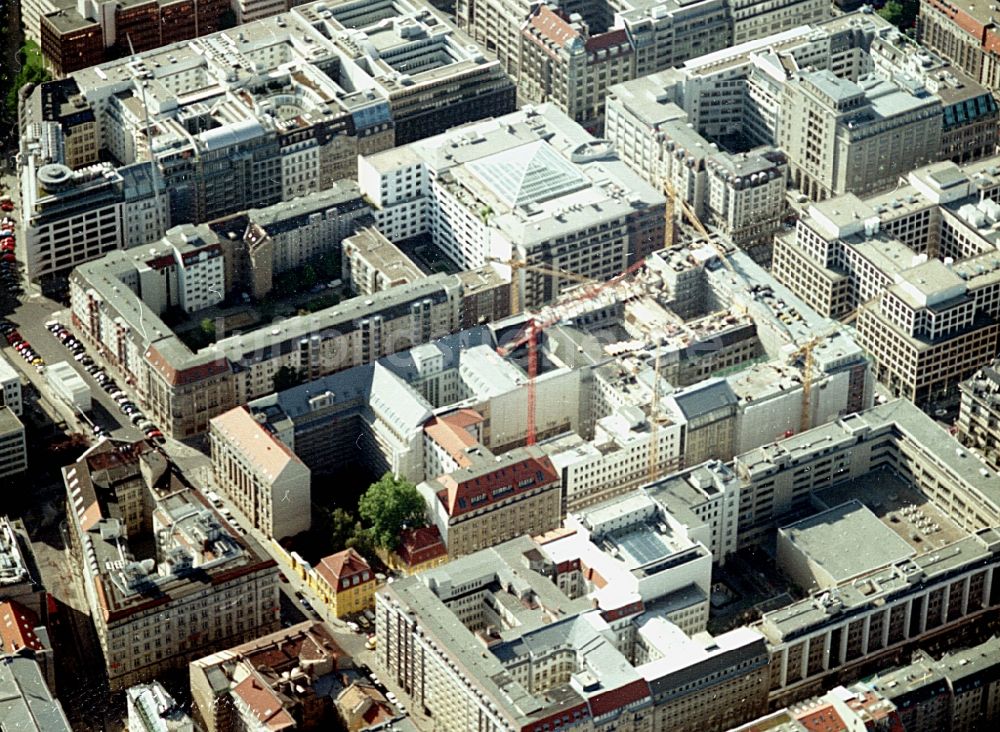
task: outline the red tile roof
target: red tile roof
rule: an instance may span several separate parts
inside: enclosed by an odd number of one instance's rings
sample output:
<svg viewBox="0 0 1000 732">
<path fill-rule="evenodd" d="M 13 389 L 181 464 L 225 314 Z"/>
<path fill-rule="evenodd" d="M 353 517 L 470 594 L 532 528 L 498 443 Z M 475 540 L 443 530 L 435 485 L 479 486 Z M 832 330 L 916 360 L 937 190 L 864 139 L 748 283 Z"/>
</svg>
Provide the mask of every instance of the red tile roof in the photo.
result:
<svg viewBox="0 0 1000 732">
<path fill-rule="evenodd" d="M 246 678 L 233 689 L 233 693 L 245 703 L 257 720 L 265 724 L 269 730 L 293 729 L 296 725 L 295 719 L 284 709 L 280 700 L 270 687 L 258 680 L 255 676 L 251 675 Z"/>
<path fill-rule="evenodd" d="M 481 414 L 470 409 L 462 409 L 451 413 L 433 418 L 426 423 L 424 427 L 425 434 L 436 443 L 454 460 L 462 467 L 467 467 L 472 464 L 466 453 L 467 449 L 479 445 L 475 428 L 485 421 Z"/>
<path fill-rule="evenodd" d="M 592 717 L 598 717 L 639 701 L 646 697 L 650 696 L 650 690 L 646 680 L 639 679 L 621 687 L 597 694 L 588 700 Z"/>
<path fill-rule="evenodd" d="M 446 555 L 447 550 L 442 540 L 439 530 L 435 527 L 423 527 L 414 529 L 408 529 L 401 534 L 400 545 L 396 551 L 401 560 L 409 566 L 419 565 Z"/>
<path fill-rule="evenodd" d="M 585 45 L 587 51 L 592 52 L 617 46 L 628 42 L 628 33 L 623 29 L 616 29 L 588 38 Z"/>
<path fill-rule="evenodd" d="M 316 568 L 316 572 L 336 591 L 340 591 L 340 580 L 353 577 L 367 571 L 369 580 L 373 580 L 373 575 L 368 564 L 354 548 L 350 548 L 323 558 Z"/>
<path fill-rule="evenodd" d="M 538 9 L 537 13 L 530 18 L 529 25 L 538 30 L 543 37 L 560 47 L 565 45 L 570 41 L 580 36 L 579 31 L 572 27 L 564 15 L 542 4 Z"/>
<path fill-rule="evenodd" d="M 494 470 L 473 470 L 463 469 L 447 475 L 438 476 L 437 480 L 444 488 L 436 493 L 451 517 L 477 510 L 539 487 L 560 481 L 559 475 L 548 458 L 544 457 L 527 457 L 516 462 L 500 462 Z"/>
<path fill-rule="evenodd" d="M 816 708 L 808 708 L 800 712 L 796 712 L 796 718 L 810 732 L 848 732 L 848 727 L 835 709 L 832 704 L 826 704 Z"/>
<path fill-rule="evenodd" d="M 176 386 L 192 383 L 228 372 L 230 369 L 228 361 L 224 356 L 197 366 L 178 371 L 159 351 L 155 345 L 150 345 L 144 355 L 150 364 L 169 384 Z"/>
<path fill-rule="evenodd" d="M 39 618 L 34 612 L 16 601 L 5 601 L 0 604 L 0 639 L 4 652 L 11 653 L 23 648 L 28 648 L 34 650 L 43 650 L 44 646 L 39 639 L 35 632 L 39 625 Z"/>
</svg>

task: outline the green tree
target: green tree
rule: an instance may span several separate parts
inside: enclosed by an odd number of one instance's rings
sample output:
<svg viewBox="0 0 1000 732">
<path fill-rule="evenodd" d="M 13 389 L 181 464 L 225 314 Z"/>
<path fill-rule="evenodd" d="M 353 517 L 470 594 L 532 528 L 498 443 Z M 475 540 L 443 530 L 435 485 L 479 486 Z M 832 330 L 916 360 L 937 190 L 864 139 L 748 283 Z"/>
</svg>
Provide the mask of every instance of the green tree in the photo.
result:
<svg viewBox="0 0 1000 732">
<path fill-rule="evenodd" d="M 345 548 L 353 548 L 370 561 L 377 557 L 370 530 L 363 528 L 362 524 L 358 522 L 352 535 L 345 543 Z"/>
<path fill-rule="evenodd" d="M 320 256 L 315 263 L 316 270 L 321 279 L 327 281 L 340 278 L 341 272 L 340 255 L 339 246 L 337 248 Z"/>
<path fill-rule="evenodd" d="M 216 328 L 214 320 L 206 317 L 200 321 L 200 331 L 208 338 L 210 342 L 216 338 Z"/>
<path fill-rule="evenodd" d="M 919 11 L 919 0 L 888 0 L 884 6 L 877 11 L 879 15 L 900 29 L 906 29 L 911 28 L 914 24 Z"/>
<path fill-rule="evenodd" d="M 360 528 L 360 524 L 352 514 L 343 508 L 338 507 L 329 512 L 329 529 L 333 551 L 339 551 L 349 546 L 347 543 L 353 539 Z"/>
<path fill-rule="evenodd" d="M 273 385 L 274 391 L 283 391 L 289 389 L 302 383 L 304 379 L 301 372 L 289 366 L 281 366 L 275 373 L 273 377 Z"/>
<path fill-rule="evenodd" d="M 373 543 L 382 549 L 393 550 L 398 546 L 400 532 L 405 527 L 410 528 L 422 526 L 426 523 L 425 516 L 426 507 L 423 499 L 413 483 L 396 477 L 387 472 L 380 480 L 370 486 L 359 501 L 359 514 L 364 521 L 370 525 L 367 531 Z"/>
<path fill-rule="evenodd" d="M 316 270 L 312 265 L 307 264 L 302 268 L 301 275 L 301 287 L 305 289 L 311 288 L 318 283 L 318 278 Z"/>
<path fill-rule="evenodd" d="M 40 48 L 34 41 L 28 41 L 22 48 L 19 54 L 21 58 L 21 67 L 18 72 L 8 90 L 5 102 L 5 110 L 9 119 L 17 119 L 18 91 L 30 82 L 35 84 L 50 80 L 51 77 L 44 67 L 43 59 Z"/>
</svg>

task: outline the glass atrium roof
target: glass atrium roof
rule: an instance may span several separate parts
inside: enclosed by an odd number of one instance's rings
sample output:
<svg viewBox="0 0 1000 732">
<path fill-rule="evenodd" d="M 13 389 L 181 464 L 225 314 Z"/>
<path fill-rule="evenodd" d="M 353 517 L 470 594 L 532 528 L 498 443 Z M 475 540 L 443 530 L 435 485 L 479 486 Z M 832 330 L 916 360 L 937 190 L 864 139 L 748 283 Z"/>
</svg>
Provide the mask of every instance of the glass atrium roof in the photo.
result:
<svg viewBox="0 0 1000 732">
<path fill-rule="evenodd" d="M 535 141 L 467 163 L 467 167 L 485 185 L 511 207 L 521 206 L 554 198 L 590 185 L 590 181 L 571 163 L 560 155 L 544 141 Z"/>
</svg>

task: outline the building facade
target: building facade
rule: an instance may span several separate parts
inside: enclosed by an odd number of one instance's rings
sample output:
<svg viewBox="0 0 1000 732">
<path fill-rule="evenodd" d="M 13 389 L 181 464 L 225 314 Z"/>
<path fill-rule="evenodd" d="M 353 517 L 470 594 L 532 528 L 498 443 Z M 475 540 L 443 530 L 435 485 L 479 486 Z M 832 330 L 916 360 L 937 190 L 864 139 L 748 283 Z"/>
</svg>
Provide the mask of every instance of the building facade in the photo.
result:
<svg viewBox="0 0 1000 732">
<path fill-rule="evenodd" d="M 334 615 L 339 618 L 360 613 L 374 607 L 374 596 L 376 585 L 375 574 L 369 565 L 354 548 L 349 548 L 335 554 L 325 557 L 311 570 L 310 583 Z"/>
<path fill-rule="evenodd" d="M 520 261 L 604 282 L 663 244 L 663 197 L 618 160 L 610 144 L 592 137 L 550 103 L 457 130 L 435 138 L 359 159 L 359 183 L 375 207 L 375 217 L 383 233 L 393 242 L 424 235 L 462 268 L 475 269 L 495 260 L 502 265 Z M 521 307 L 534 307 L 551 300 L 574 280 L 519 267 L 512 275 Z"/>
<path fill-rule="evenodd" d="M 238 407 L 211 419 L 209 433 L 213 470 L 216 485 L 260 531 L 277 541 L 309 530 L 311 511 L 310 471 L 297 456 L 255 419 L 245 407 Z"/>
<path fill-rule="evenodd" d="M 0 411 L 0 476 L 7 478 L 20 475 L 28 469 L 27 455 L 27 446 L 24 426 L 9 406 L 1 406 Z"/>
<path fill-rule="evenodd" d="M 0 356 L 0 406 L 6 406 L 17 416 L 22 415 L 22 399 L 21 376 L 17 369 L 9 362 L 5 356 Z"/>
<path fill-rule="evenodd" d="M 356 295 L 368 296 L 376 292 L 400 285 L 414 282 L 424 276 L 420 269 L 400 250 L 374 227 L 369 227 L 344 240 L 342 244 L 342 279 Z"/>
<path fill-rule="evenodd" d="M 930 0 L 920 5 L 918 24 L 920 42 L 947 59 L 957 67 L 977 81 L 992 90 L 1000 89 L 1000 57 L 1000 36 L 992 14 L 993 10 L 988 2 L 976 2 L 963 6 L 946 0 Z"/>
<path fill-rule="evenodd" d="M 76 560 L 88 568 L 84 582 L 85 596 L 96 630 L 111 688 L 117 691 L 150 679 L 168 670 L 180 668 L 205 652 L 243 642 L 276 629 L 279 617 L 277 568 L 273 560 L 264 558 L 262 549 L 229 529 L 200 493 L 195 492 L 168 460 L 144 442 L 129 444 L 105 440 L 86 451 L 80 459 L 62 470 L 68 500 L 73 509 L 69 513 L 70 544 Z M 129 548 L 129 539 L 145 535 L 155 548 L 151 556 L 134 555 Z"/>
<path fill-rule="evenodd" d="M 891 193 L 860 198 L 851 194 L 808 207 L 794 231 L 775 237 L 773 274 L 822 314 L 843 318 L 856 310 L 859 343 L 873 357 L 875 377 L 894 392 L 922 404 L 955 392 L 958 383 L 992 361 L 997 335 L 995 293 L 998 286 L 995 259 L 996 246 L 991 223 L 1000 212 L 994 199 L 1000 195 L 1000 180 L 991 174 L 997 158 L 989 158 L 960 166 L 945 161 L 910 172 Z"/>
<path fill-rule="evenodd" d="M 960 383 L 960 407 L 958 417 L 955 423 L 957 437 L 964 445 L 974 451 L 994 470 L 1000 470 L 1000 394 L 1000 376 L 993 366 L 988 366 L 979 370 L 970 378 Z"/>
<path fill-rule="evenodd" d="M 431 520 L 438 529 L 451 558 L 473 553 L 523 534 L 540 534 L 559 526 L 562 514 L 561 481 L 550 460 L 536 448 L 520 448 L 495 456 L 483 447 L 469 449 L 464 445 L 457 452 L 458 468 L 434 477 L 418 487 L 426 502 Z M 440 432 L 433 431 L 441 440 Z"/>
</svg>

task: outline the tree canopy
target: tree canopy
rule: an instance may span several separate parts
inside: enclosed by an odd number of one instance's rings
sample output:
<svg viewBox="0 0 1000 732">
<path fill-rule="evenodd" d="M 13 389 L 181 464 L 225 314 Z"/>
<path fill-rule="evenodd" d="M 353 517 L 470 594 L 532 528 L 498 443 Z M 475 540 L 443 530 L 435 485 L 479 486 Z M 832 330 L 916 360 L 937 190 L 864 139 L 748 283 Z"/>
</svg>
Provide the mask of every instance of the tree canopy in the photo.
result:
<svg viewBox="0 0 1000 732">
<path fill-rule="evenodd" d="M 404 528 L 412 528 L 425 525 L 425 502 L 412 482 L 397 478 L 390 473 L 386 473 L 381 479 L 370 486 L 359 501 L 359 514 L 368 526 L 367 531 L 373 543 L 378 547 L 391 551 L 399 545 L 400 533 Z"/>
<path fill-rule="evenodd" d="M 28 83 L 39 83 L 48 81 L 51 77 L 45 68 L 39 46 L 33 41 L 28 41 L 20 51 L 21 65 L 17 73 L 12 80 L 5 78 L 3 83 L 6 88 L 5 111 L 8 119 L 17 120 L 18 91 Z M 8 75 L 10 71 L 4 71 L 4 77 Z"/>
<path fill-rule="evenodd" d="M 302 373 L 290 366 L 285 365 L 279 368 L 273 375 L 273 383 L 274 391 L 279 392 L 289 389 L 302 383 L 304 379 Z"/>
<path fill-rule="evenodd" d="M 908 29 L 914 26 L 919 10 L 919 0 L 888 0 L 884 6 L 877 11 L 879 15 L 900 29 Z"/>
</svg>

